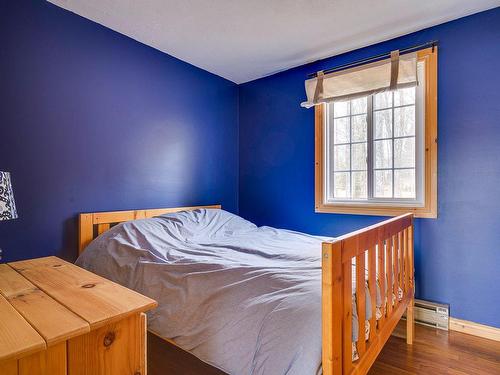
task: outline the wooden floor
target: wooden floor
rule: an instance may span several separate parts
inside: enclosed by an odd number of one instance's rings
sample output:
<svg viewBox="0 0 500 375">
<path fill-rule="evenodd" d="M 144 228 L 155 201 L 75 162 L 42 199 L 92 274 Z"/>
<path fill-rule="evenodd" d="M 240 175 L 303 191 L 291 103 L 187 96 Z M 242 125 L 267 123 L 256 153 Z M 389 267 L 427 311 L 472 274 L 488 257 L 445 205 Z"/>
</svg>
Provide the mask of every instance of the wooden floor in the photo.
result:
<svg viewBox="0 0 500 375">
<path fill-rule="evenodd" d="M 406 345 L 404 325 L 402 321 L 384 347 L 368 375 L 393 375 L 424 374 L 428 375 L 449 374 L 463 375 L 478 374 L 495 374 L 500 375 L 500 342 L 480 338 L 452 331 L 443 331 L 416 325 L 414 345 L 410 346 Z M 148 334 L 148 375 L 223 375 L 224 373 L 202 362 L 190 354 L 174 347 L 168 348 L 162 340 L 152 334 Z M 190 366 L 188 370 L 185 366 L 188 362 Z"/>
<path fill-rule="evenodd" d="M 473 336 L 452 331 L 445 331 L 428 328 L 420 325 L 415 325 L 415 340 L 412 346 L 406 345 L 403 327 L 401 323 L 394 335 L 390 337 L 368 375 L 377 375 L 434 374 L 458 374 L 462 375 L 477 374 L 500 374 L 500 342 L 480 338 Z"/>
<path fill-rule="evenodd" d="M 148 375 L 226 375 L 224 372 L 203 362 L 191 354 L 173 345 L 166 342 L 150 332 L 148 332 L 147 353 L 147 359 Z"/>
</svg>

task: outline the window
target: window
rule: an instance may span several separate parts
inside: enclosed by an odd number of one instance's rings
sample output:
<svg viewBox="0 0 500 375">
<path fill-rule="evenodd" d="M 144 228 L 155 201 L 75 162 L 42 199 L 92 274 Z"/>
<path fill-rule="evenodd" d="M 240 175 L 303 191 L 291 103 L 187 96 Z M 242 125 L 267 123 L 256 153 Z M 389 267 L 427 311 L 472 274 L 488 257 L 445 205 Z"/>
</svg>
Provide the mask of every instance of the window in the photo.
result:
<svg viewBox="0 0 500 375">
<path fill-rule="evenodd" d="M 421 136 L 425 133 L 421 114 L 416 113 L 416 107 L 422 109 L 422 98 L 423 84 L 417 87 L 401 89 L 394 92 L 385 92 L 362 98 L 349 101 L 326 104 L 327 118 L 325 132 L 326 172 L 329 176 L 326 182 L 327 202 L 364 201 L 376 202 L 422 203 L 422 175 L 421 160 L 423 152 Z"/>
<path fill-rule="evenodd" d="M 380 93 L 347 101 L 328 103 L 316 106 L 316 211 L 346 213 L 385 215 L 396 215 L 407 212 L 413 212 L 418 217 L 437 217 L 437 207 L 436 110 L 436 87 L 437 83 L 436 60 L 437 50 L 426 49 L 419 51 L 417 66 L 419 86 Z"/>
</svg>

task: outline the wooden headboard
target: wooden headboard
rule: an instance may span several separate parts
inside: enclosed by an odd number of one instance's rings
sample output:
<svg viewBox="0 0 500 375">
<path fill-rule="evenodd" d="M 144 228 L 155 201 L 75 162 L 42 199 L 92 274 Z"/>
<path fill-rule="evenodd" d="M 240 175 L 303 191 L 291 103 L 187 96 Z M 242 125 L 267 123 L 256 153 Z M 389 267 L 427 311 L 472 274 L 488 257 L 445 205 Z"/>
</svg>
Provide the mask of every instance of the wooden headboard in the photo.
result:
<svg viewBox="0 0 500 375">
<path fill-rule="evenodd" d="M 210 205 L 206 206 L 195 206 L 168 208 L 148 209 L 138 210 L 116 211 L 88 213 L 81 213 L 79 216 L 79 247 L 78 251 L 79 255 L 83 252 L 86 246 L 95 238 L 107 230 L 113 225 L 123 222 L 139 219 L 149 218 L 168 213 L 173 213 L 183 211 L 193 210 L 203 208 L 211 208 L 220 209 L 222 205 Z"/>
</svg>

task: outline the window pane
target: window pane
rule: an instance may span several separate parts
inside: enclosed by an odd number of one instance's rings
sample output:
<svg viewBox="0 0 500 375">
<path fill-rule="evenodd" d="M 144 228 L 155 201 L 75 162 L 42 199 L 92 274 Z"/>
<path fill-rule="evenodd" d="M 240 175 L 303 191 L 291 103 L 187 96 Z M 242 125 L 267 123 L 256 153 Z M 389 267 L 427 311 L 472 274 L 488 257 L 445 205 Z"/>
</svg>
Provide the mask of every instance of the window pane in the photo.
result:
<svg viewBox="0 0 500 375">
<path fill-rule="evenodd" d="M 375 134 L 375 139 L 388 138 L 392 137 L 392 110 L 391 109 L 387 110 L 379 111 L 374 112 Z"/>
<path fill-rule="evenodd" d="M 407 106 L 409 107 L 395 108 L 394 111 L 394 129 L 395 137 L 406 136 L 411 136 L 415 135 L 415 106 Z"/>
<path fill-rule="evenodd" d="M 334 170 L 337 171 L 343 170 L 343 171 L 351 169 L 350 168 L 350 145 L 342 145 L 340 146 L 334 146 Z"/>
<path fill-rule="evenodd" d="M 358 116 L 353 116 L 352 119 L 352 142 L 355 142 L 366 141 L 367 137 L 367 120 L 366 115 L 360 115 Z"/>
<path fill-rule="evenodd" d="M 352 170 L 367 170 L 367 144 L 365 143 L 360 143 L 358 144 L 353 144 L 352 147 Z"/>
<path fill-rule="evenodd" d="M 345 118 L 335 119 L 334 122 L 334 143 L 337 144 L 344 143 L 348 143 L 350 142 L 349 131 L 350 133 L 349 126 L 349 118 L 347 117 Z"/>
<path fill-rule="evenodd" d="M 416 198 L 415 191 L 415 169 L 405 169 L 403 170 L 395 170 L 394 181 L 394 193 L 396 198 Z"/>
<path fill-rule="evenodd" d="M 350 198 L 350 173 L 348 172 L 335 172 L 334 175 L 334 197 L 337 198 Z"/>
<path fill-rule="evenodd" d="M 404 105 L 413 104 L 415 103 L 415 91 L 416 91 L 414 87 L 410 88 L 404 89 L 400 89 L 394 92 L 394 106 L 400 106 Z"/>
<path fill-rule="evenodd" d="M 367 197 L 367 173 L 368 172 L 365 171 L 361 172 L 352 172 L 352 198 L 357 199 L 366 199 Z"/>
<path fill-rule="evenodd" d="M 392 92 L 382 92 L 384 93 L 375 94 L 374 97 L 374 109 L 379 109 L 392 107 Z"/>
<path fill-rule="evenodd" d="M 392 140 L 383 140 L 374 142 L 375 156 L 375 168 L 392 168 Z"/>
<path fill-rule="evenodd" d="M 364 98 L 355 99 L 351 101 L 351 115 L 361 114 L 363 113 L 367 113 L 367 97 L 362 97 Z"/>
<path fill-rule="evenodd" d="M 349 101 L 346 101 L 342 102 L 336 102 L 332 105 L 334 105 L 334 117 L 337 117 L 346 116 L 350 114 L 350 103 Z"/>
<path fill-rule="evenodd" d="M 395 168 L 410 168 L 415 167 L 415 137 L 409 138 L 394 139 L 394 164 Z"/>
<path fill-rule="evenodd" d="M 392 170 L 374 170 L 374 177 L 375 197 L 380 198 L 392 198 Z"/>
</svg>

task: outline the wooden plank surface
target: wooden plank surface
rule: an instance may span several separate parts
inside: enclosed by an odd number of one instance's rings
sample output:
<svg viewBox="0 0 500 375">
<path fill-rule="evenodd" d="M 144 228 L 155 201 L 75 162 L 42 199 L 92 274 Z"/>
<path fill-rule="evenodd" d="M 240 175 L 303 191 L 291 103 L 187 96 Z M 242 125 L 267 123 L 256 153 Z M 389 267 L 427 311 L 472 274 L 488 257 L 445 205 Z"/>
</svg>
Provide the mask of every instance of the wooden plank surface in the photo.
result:
<svg viewBox="0 0 500 375">
<path fill-rule="evenodd" d="M 369 263 L 368 272 L 368 278 L 370 295 L 371 307 L 370 332 L 370 341 L 374 338 L 377 332 L 376 307 L 377 281 L 377 275 L 376 264 L 377 260 L 376 247 L 372 247 L 368 252 L 368 265 Z"/>
<path fill-rule="evenodd" d="M 157 306 L 156 301 L 92 273 L 56 257 L 46 257 L 32 260 L 9 263 L 11 266 L 48 295 L 81 317 L 89 323 L 91 330 L 109 323 L 123 318 L 134 313 L 143 312 Z"/>
<path fill-rule="evenodd" d="M 410 279 L 409 281 L 410 289 L 415 286 L 414 285 L 414 245 L 413 230 L 413 226 L 408 227 L 408 234 L 409 264 L 409 275 Z"/>
<path fill-rule="evenodd" d="M 352 284 L 352 264 L 350 260 L 349 262 L 344 262 L 342 266 L 343 270 L 343 303 L 343 346 L 342 350 L 343 360 L 343 373 L 349 374 L 352 369 L 352 311 L 353 307 Z"/>
<path fill-rule="evenodd" d="M 59 342 L 83 333 L 89 332 L 90 328 L 88 323 L 42 291 L 8 265 L 6 264 L 0 264 L 0 292 L 11 304 L 38 332 L 43 337 L 46 342 L 47 346 L 51 346 Z"/>
<path fill-rule="evenodd" d="M 341 256 L 341 242 L 334 245 L 330 243 L 323 243 L 322 247 L 322 342 L 323 354 L 322 359 L 324 375 L 330 375 L 342 373 L 342 343 L 343 334 L 342 330 L 343 308 L 343 282 Z"/>
<path fill-rule="evenodd" d="M 410 295 L 406 313 L 406 326 L 407 330 L 406 335 L 406 341 L 408 345 L 412 345 L 413 344 L 414 334 L 414 328 L 415 324 L 414 319 L 414 299 Z"/>
<path fill-rule="evenodd" d="M 21 293 L 27 293 L 33 290 L 34 285 L 22 276 L 11 267 L 7 264 L 0 264 L 0 292 L 4 297 L 8 298 Z"/>
<path fill-rule="evenodd" d="M 400 274 L 400 288 L 401 288 L 404 293 L 405 291 L 405 282 L 404 278 L 405 262 L 405 246 L 404 242 L 406 241 L 405 231 L 404 230 L 400 232 L 400 266 L 399 270 Z"/>
<path fill-rule="evenodd" d="M 386 261 L 387 293 L 387 302 L 386 309 L 387 313 L 386 317 L 388 320 L 392 313 L 393 307 L 392 299 L 393 293 L 393 281 L 392 277 L 393 273 L 392 256 L 392 238 L 387 238 L 385 243 L 386 251 Z"/>
<path fill-rule="evenodd" d="M 110 229 L 110 224 L 108 223 L 104 223 L 106 224 L 98 224 L 97 227 L 98 235 L 99 235 Z"/>
<path fill-rule="evenodd" d="M 147 375 L 147 321 L 147 317 L 145 313 L 140 313 L 140 327 L 139 331 L 140 341 L 140 348 L 139 353 L 140 357 L 139 368 L 142 370 L 141 375 Z"/>
<path fill-rule="evenodd" d="M 365 274 L 366 270 L 365 265 L 365 252 L 356 257 L 356 299 L 358 322 L 358 336 L 357 347 L 359 356 L 362 357 L 366 350 L 365 331 L 366 309 L 366 289 L 365 291 L 366 283 Z"/>
<path fill-rule="evenodd" d="M 18 365 L 17 360 L 13 359 L 15 360 L 0 361 L 0 374 L 5 375 L 18 375 Z"/>
<path fill-rule="evenodd" d="M 344 281 L 342 272 L 341 253 L 341 244 L 332 245 L 332 258 L 333 262 L 332 267 L 332 280 L 333 284 L 332 289 L 333 316 L 332 329 L 332 339 L 331 343 L 333 351 L 333 373 L 341 373 L 342 369 L 342 348 L 343 344 L 342 340 L 345 334 L 342 323 L 343 323 L 343 292 L 344 294 L 343 285 Z"/>
<path fill-rule="evenodd" d="M 406 214 L 382 222 L 341 236 L 336 238 L 332 243 L 339 242 L 344 242 L 342 253 L 342 263 L 347 262 L 358 254 L 364 248 L 368 248 L 376 245 L 379 238 L 386 239 L 397 234 L 398 232 L 412 224 L 412 214 Z M 364 246 L 359 246 L 360 242 L 362 242 Z"/>
<path fill-rule="evenodd" d="M 333 275 L 333 268 L 334 266 L 332 249 L 333 247 L 331 243 L 324 242 L 322 245 L 322 367 L 324 375 L 333 375 L 334 371 L 334 366 L 333 339 L 334 335 L 333 330 L 334 321 L 333 308 L 334 304 L 333 300 L 334 296 L 333 291 L 333 286 L 334 282 Z M 341 329 L 339 332 L 341 337 Z"/>
<path fill-rule="evenodd" d="M 377 324 L 377 329 L 380 330 L 383 326 L 385 321 L 386 305 L 386 279 L 385 266 L 386 268 L 385 259 L 385 252 L 384 241 L 379 238 L 377 247 L 378 251 L 378 261 L 379 281 L 379 285 L 381 297 L 381 301 L 382 305 L 380 309 L 382 315 Z"/>
<path fill-rule="evenodd" d="M 18 363 L 19 367 L 19 375 L 67 375 L 67 365 L 66 342 L 60 342 L 60 343 L 43 351 L 35 353 L 26 357 L 21 358 Z"/>
<path fill-rule="evenodd" d="M 368 374 L 373 375 L 447 374 L 462 375 L 498 375 L 500 366 L 500 342 L 490 340 L 453 331 L 447 331 L 431 328 L 417 324 L 414 345 L 407 345 L 404 339 L 405 325 L 402 320 L 396 329 L 395 334 L 390 337 Z"/>
<path fill-rule="evenodd" d="M 93 218 L 92 214 L 79 214 L 79 254 L 83 251 L 86 246 L 93 240 Z"/>
<path fill-rule="evenodd" d="M 401 264 L 402 270 L 402 288 L 405 294 L 407 293 L 409 285 L 408 284 L 406 280 L 407 280 L 408 271 L 407 267 L 408 263 L 408 243 L 407 230 L 403 230 L 405 231 L 402 231 L 402 260 Z"/>
<path fill-rule="evenodd" d="M 138 313 L 120 321 L 103 326 L 89 333 L 73 338 L 68 341 L 68 373 L 72 375 L 104 375 L 127 374 L 145 374 L 145 360 L 141 351 L 144 340 L 144 323 L 140 314 Z"/>
<path fill-rule="evenodd" d="M 172 213 L 183 211 L 188 211 L 197 209 L 201 208 L 214 209 L 220 209 L 222 205 L 209 205 L 205 206 L 192 206 L 168 208 L 151 209 L 137 210 L 121 211 L 101 212 L 92 213 L 92 218 L 93 224 L 117 223 L 120 222 L 141 219 L 148 218 L 161 215 L 163 214 Z"/>
<path fill-rule="evenodd" d="M 398 278 L 398 240 L 398 236 L 396 235 L 392 236 L 393 252 L 393 258 L 392 265 L 393 263 L 392 278 L 393 293 L 395 297 L 393 309 L 396 309 L 399 303 L 399 292 L 398 285 L 399 287 Z"/>
<path fill-rule="evenodd" d="M 11 305 L 4 297 L 0 295 L 0 362 L 31 354 L 38 351 L 45 349 L 46 345 L 43 339 L 31 326 Z"/>
</svg>

